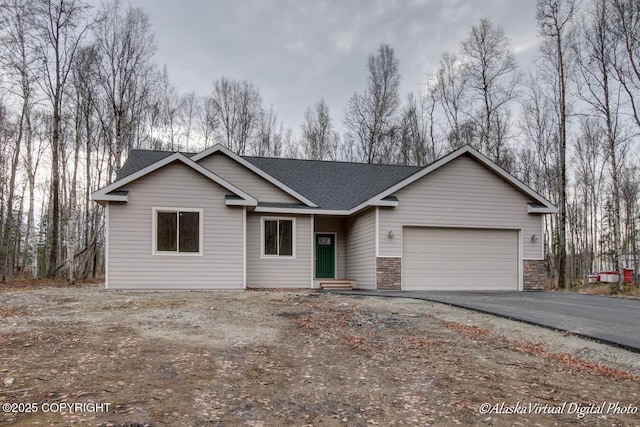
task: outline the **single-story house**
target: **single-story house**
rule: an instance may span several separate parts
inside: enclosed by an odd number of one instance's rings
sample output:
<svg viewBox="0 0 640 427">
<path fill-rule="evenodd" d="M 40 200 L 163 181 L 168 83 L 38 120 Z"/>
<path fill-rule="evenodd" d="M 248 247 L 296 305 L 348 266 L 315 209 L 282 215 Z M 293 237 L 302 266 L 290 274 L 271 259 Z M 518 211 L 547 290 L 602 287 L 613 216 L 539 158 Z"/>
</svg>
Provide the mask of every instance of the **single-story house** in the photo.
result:
<svg viewBox="0 0 640 427">
<path fill-rule="evenodd" d="M 531 290 L 543 287 L 544 261 L 543 215 L 557 212 L 554 205 L 471 147 L 465 146 L 424 167 L 239 156 L 219 144 L 198 153 L 133 150 L 112 184 L 93 192 L 92 199 L 106 206 L 106 288 L 145 290 L 179 289 L 202 290 L 260 288 L 317 288 L 345 282 L 358 289 L 385 290 Z"/>
</svg>

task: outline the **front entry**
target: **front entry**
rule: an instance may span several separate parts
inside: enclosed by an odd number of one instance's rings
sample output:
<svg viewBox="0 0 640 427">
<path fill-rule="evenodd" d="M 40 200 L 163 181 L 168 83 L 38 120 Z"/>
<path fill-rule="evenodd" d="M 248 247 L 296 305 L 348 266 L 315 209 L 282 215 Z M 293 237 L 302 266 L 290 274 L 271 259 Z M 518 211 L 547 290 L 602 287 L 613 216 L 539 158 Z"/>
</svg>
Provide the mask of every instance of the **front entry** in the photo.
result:
<svg viewBox="0 0 640 427">
<path fill-rule="evenodd" d="M 316 234 L 316 260 L 315 267 L 316 271 L 315 278 L 335 278 L 335 234 Z"/>
</svg>

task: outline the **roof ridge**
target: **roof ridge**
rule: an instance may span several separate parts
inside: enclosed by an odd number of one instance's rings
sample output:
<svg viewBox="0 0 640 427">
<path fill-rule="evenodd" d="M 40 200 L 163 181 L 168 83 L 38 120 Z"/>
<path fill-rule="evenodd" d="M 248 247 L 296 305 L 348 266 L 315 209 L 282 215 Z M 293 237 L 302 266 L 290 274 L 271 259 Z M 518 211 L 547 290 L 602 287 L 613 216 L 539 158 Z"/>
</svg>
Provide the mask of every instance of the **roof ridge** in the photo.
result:
<svg viewBox="0 0 640 427">
<path fill-rule="evenodd" d="M 407 167 L 408 168 L 422 168 L 425 166 L 413 165 L 408 165 L 393 163 L 369 163 L 353 161 L 335 160 L 304 159 L 284 157 L 263 156 L 247 155 L 242 155 L 241 158 L 250 159 L 282 160 L 286 161 L 307 162 L 343 164 L 373 166 Z M 139 148 L 134 148 L 130 151 L 161 153 L 171 154 L 178 153 L 185 155 L 192 156 L 197 154 L 200 152 L 162 150 Z"/>
<path fill-rule="evenodd" d="M 151 152 L 172 154 L 177 153 L 179 153 L 185 155 L 192 155 L 197 154 L 197 152 L 181 151 L 162 150 L 150 149 L 134 148 L 129 151 Z"/>
<path fill-rule="evenodd" d="M 281 160 L 289 161 L 322 163 L 345 164 L 353 165 L 374 166 L 403 167 L 410 168 L 423 168 L 423 166 L 411 165 L 394 164 L 386 163 L 371 163 L 357 162 L 334 160 L 301 159 L 291 158 L 272 157 L 258 156 L 241 156 L 242 158 L 249 159 Z"/>
</svg>

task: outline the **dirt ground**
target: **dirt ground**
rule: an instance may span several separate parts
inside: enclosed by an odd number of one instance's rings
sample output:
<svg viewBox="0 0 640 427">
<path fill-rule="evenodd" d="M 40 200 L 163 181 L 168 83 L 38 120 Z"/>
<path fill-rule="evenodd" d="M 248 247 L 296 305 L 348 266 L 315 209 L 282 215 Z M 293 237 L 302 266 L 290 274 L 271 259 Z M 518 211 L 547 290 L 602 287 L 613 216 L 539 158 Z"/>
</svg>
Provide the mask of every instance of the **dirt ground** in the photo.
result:
<svg viewBox="0 0 640 427">
<path fill-rule="evenodd" d="M 0 291 L 0 418 L 0 425 L 198 426 L 276 426 L 527 425 L 640 426 L 640 355 L 553 331 L 435 303 L 405 299 L 349 297 L 305 291 L 185 292 L 145 293 L 104 291 L 98 284 L 83 287 L 45 288 Z"/>
</svg>

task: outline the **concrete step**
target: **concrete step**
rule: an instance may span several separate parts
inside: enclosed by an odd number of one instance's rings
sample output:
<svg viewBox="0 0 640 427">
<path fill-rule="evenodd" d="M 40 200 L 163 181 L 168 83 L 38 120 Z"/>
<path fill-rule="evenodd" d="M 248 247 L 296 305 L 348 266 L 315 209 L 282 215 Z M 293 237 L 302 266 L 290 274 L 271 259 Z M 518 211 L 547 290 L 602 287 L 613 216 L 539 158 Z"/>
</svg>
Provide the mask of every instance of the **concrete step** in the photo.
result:
<svg viewBox="0 0 640 427">
<path fill-rule="evenodd" d="M 347 280 L 343 281 L 337 280 L 332 280 L 330 281 L 320 281 L 319 284 L 321 289 L 338 290 L 352 290 L 352 282 Z"/>
</svg>

